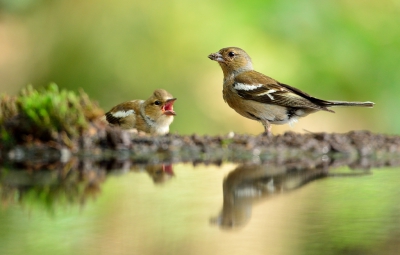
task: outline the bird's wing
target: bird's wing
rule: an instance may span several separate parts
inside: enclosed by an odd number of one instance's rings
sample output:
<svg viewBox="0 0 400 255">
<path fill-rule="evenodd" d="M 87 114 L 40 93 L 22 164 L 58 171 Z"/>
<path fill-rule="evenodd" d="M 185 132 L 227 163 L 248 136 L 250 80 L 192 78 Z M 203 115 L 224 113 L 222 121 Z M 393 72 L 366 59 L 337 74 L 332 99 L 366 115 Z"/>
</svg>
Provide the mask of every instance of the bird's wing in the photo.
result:
<svg viewBox="0 0 400 255">
<path fill-rule="evenodd" d="M 277 81 L 256 71 L 248 71 L 236 76 L 233 85 L 233 89 L 237 91 L 238 95 L 244 99 L 256 101 L 262 103 L 278 105 L 287 107 L 306 108 L 331 111 L 324 106 L 328 103 L 328 101 L 317 99 L 300 90 L 285 84 L 280 83 Z"/>
<path fill-rule="evenodd" d="M 137 100 L 133 100 L 135 101 L 130 101 L 122 103 L 114 107 L 108 112 L 105 115 L 108 122 L 115 125 L 119 125 L 121 120 L 122 119 L 128 116 L 133 114 L 134 115 L 138 109 L 138 104 Z"/>
</svg>

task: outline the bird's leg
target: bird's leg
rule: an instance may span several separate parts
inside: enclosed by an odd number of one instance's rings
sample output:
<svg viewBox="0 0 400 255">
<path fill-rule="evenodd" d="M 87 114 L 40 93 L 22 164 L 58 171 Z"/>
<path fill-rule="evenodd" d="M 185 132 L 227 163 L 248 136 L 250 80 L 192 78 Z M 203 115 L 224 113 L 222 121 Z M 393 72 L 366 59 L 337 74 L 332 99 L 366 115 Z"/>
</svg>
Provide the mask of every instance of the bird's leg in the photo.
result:
<svg viewBox="0 0 400 255">
<path fill-rule="evenodd" d="M 268 120 L 263 120 L 265 119 L 261 120 L 262 125 L 263 125 L 265 130 L 264 133 L 264 134 L 268 136 L 272 136 L 271 127 L 271 125 Z"/>
</svg>

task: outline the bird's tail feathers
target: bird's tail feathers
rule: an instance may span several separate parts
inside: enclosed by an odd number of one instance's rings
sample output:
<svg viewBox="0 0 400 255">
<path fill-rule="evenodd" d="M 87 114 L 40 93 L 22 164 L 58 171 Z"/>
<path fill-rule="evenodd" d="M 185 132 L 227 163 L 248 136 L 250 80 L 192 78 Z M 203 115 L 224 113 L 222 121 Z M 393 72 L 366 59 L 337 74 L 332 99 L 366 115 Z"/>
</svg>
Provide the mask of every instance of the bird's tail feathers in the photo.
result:
<svg viewBox="0 0 400 255">
<path fill-rule="evenodd" d="M 330 107 L 331 106 L 351 106 L 368 107 L 373 107 L 375 103 L 369 101 L 363 102 L 356 102 L 338 101 L 327 101 L 327 102 L 326 106 Z"/>
</svg>

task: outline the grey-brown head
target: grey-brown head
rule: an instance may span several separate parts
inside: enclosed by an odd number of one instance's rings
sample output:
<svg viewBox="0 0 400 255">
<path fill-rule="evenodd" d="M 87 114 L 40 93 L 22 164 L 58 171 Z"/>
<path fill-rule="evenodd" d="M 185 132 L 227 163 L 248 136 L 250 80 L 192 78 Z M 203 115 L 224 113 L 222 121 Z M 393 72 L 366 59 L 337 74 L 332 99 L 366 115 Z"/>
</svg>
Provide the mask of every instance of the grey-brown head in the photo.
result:
<svg viewBox="0 0 400 255">
<path fill-rule="evenodd" d="M 217 61 L 221 67 L 225 75 L 233 73 L 237 74 L 245 71 L 253 70 L 252 61 L 250 57 L 243 49 L 236 47 L 228 47 L 222 49 L 215 53 L 210 54 L 208 57 L 212 60 Z"/>
</svg>

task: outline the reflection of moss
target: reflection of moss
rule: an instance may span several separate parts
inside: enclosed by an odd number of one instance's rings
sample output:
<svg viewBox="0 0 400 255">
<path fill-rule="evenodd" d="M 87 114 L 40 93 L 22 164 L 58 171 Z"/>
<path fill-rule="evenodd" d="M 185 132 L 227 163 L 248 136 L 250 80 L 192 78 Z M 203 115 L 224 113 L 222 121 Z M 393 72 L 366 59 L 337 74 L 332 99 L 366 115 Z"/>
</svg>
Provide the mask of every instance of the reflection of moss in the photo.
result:
<svg viewBox="0 0 400 255">
<path fill-rule="evenodd" d="M 233 140 L 228 138 L 226 139 L 222 139 L 221 142 L 222 147 L 226 148 L 227 147 L 233 142 Z"/>
<path fill-rule="evenodd" d="M 29 86 L 23 89 L 18 97 L 2 96 L 0 106 L 0 124 L 1 126 L 0 139 L 6 142 L 12 142 L 12 138 L 22 141 L 30 140 L 26 136 L 43 140 L 49 140 L 55 137 L 59 133 L 66 135 L 70 138 L 76 137 L 88 128 L 90 121 L 102 115 L 103 111 L 93 102 L 89 98 L 82 90 L 79 94 L 65 90 L 59 90 L 58 86 L 54 83 L 45 88 L 40 90 L 36 90 Z"/>
<path fill-rule="evenodd" d="M 81 168 L 82 164 L 79 164 L 75 159 L 65 164 L 59 163 L 52 169 L 31 172 L 14 169 L 7 169 L 3 168 L 0 172 L 0 201 L 4 206 L 15 204 L 19 204 L 29 209 L 38 208 L 45 208 L 49 213 L 54 213 L 57 208 L 84 204 L 89 199 L 95 198 L 99 194 L 101 185 L 105 179 L 106 171 L 94 166 L 90 168 Z"/>
</svg>

